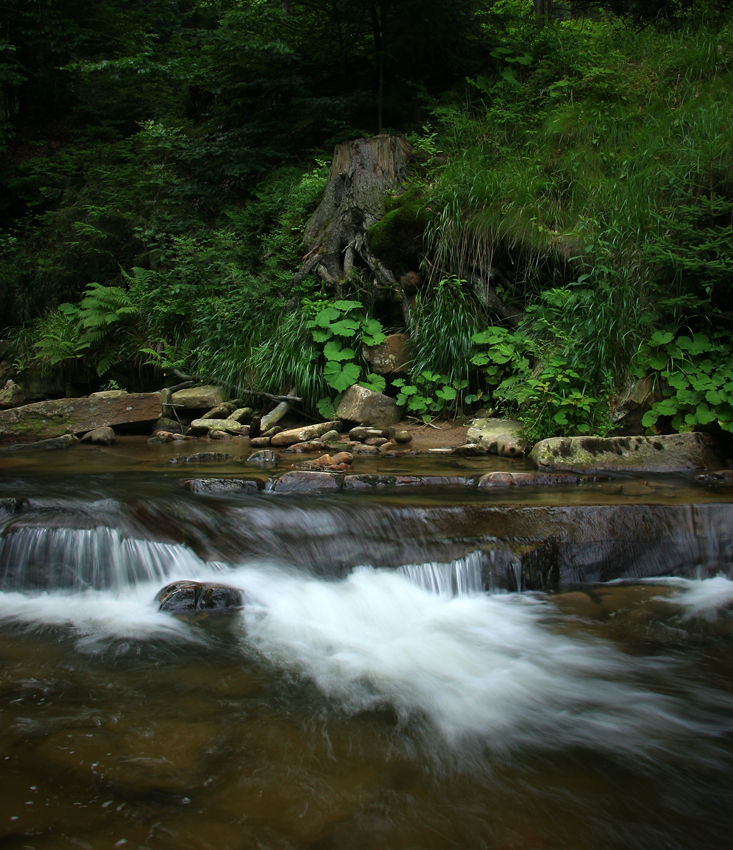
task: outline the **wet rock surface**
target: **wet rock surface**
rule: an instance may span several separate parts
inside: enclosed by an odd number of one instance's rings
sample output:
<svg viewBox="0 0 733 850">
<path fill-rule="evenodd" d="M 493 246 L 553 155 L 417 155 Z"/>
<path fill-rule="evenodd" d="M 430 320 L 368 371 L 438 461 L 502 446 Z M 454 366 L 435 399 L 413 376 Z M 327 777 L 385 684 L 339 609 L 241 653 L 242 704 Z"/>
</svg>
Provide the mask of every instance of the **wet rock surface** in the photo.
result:
<svg viewBox="0 0 733 850">
<path fill-rule="evenodd" d="M 244 607 L 244 596 L 241 590 L 220 584 L 185 580 L 180 580 L 167 585 L 156 594 L 155 601 L 159 603 L 159 610 L 178 615 L 192 615 L 204 613 L 228 613 Z"/>
<path fill-rule="evenodd" d="M 169 403 L 174 407 L 186 410 L 211 410 L 224 402 L 228 395 L 226 391 L 221 387 L 209 385 L 194 387 L 179 390 L 171 394 Z"/>
<path fill-rule="evenodd" d="M 65 450 L 74 445 L 77 441 L 73 435 L 67 434 L 62 436 L 39 441 L 23 442 L 0 448 L 0 453 L 10 453 L 36 451 L 46 451 Z"/>
<path fill-rule="evenodd" d="M 378 428 L 387 428 L 399 422 L 403 413 L 393 399 L 380 393 L 375 392 L 356 384 L 345 391 L 337 411 L 337 416 L 342 420 L 374 426 Z"/>
<path fill-rule="evenodd" d="M 480 418 L 473 420 L 466 435 L 467 445 L 476 445 L 486 450 L 488 453 L 506 457 L 517 457 L 523 455 L 530 448 L 523 436 L 522 424 L 518 421 L 505 419 Z"/>
<path fill-rule="evenodd" d="M 274 482 L 272 489 L 279 493 L 297 493 L 321 491 L 337 491 L 340 487 L 340 481 L 335 474 L 329 472 L 304 470 L 288 472 L 283 475 Z"/>
<path fill-rule="evenodd" d="M 33 403 L 0 412 L 0 439 L 17 438 L 54 438 L 69 433 L 74 434 L 88 432 L 100 427 L 128 424 L 153 423 L 161 417 L 162 405 L 160 393 L 128 393 L 117 391 L 114 395 L 98 394 L 83 398 L 66 398 Z"/>
<path fill-rule="evenodd" d="M 689 471 L 705 467 L 707 458 L 715 444 L 709 435 L 701 433 L 684 433 L 651 437 L 559 437 L 542 440 L 534 446 L 529 459 L 542 471 L 594 472 L 599 471 L 675 472 Z"/>
<path fill-rule="evenodd" d="M 223 494 L 248 492 L 252 493 L 256 492 L 260 489 L 258 481 L 254 479 L 220 478 L 202 478 L 197 479 L 186 479 L 180 482 L 180 486 L 195 493 L 202 494 Z"/>
</svg>

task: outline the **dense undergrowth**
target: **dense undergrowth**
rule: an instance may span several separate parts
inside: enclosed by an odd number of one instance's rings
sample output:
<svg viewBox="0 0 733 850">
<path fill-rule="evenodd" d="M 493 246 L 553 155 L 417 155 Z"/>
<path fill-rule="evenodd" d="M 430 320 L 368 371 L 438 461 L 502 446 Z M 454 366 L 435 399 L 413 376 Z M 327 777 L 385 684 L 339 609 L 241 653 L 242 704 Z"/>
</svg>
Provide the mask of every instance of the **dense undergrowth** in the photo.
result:
<svg viewBox="0 0 733 850">
<path fill-rule="evenodd" d="M 98 130 L 98 138 L 20 158 L 9 172 L 12 191 L 26 199 L 27 212 L 3 232 L 2 273 L 11 347 L 19 368 L 61 368 L 70 382 L 142 387 L 175 370 L 240 388 L 300 394 L 308 411 L 330 416 L 341 392 L 357 381 L 397 397 L 409 414 L 425 418 L 487 407 L 520 417 L 531 439 L 562 433 L 612 433 L 619 394 L 635 379 L 651 375 L 658 395 L 643 427 L 681 430 L 702 426 L 733 430 L 733 378 L 728 341 L 733 321 L 733 25 L 720 8 L 696 4 L 672 24 L 640 27 L 597 11 L 589 16 L 555 19 L 538 28 L 529 3 L 501 0 L 480 10 L 483 60 L 463 84 L 424 96 L 430 107 L 416 125 L 405 118 L 396 130 L 409 130 L 415 153 L 411 175 L 409 225 L 423 228 L 421 281 L 408 324 L 385 306 L 364 270 L 345 282 L 338 295 L 310 277 L 293 288 L 290 279 L 301 263 L 303 229 L 327 182 L 328 146 L 303 149 L 286 165 L 264 158 L 259 170 L 235 155 L 227 174 L 227 134 L 215 135 L 171 107 L 127 133 Z M 370 374 L 363 349 L 402 329 L 412 336 L 412 371 L 395 381 Z M 89 69 L 73 70 L 89 86 Z M 359 132 L 352 124 L 334 139 Z"/>
</svg>

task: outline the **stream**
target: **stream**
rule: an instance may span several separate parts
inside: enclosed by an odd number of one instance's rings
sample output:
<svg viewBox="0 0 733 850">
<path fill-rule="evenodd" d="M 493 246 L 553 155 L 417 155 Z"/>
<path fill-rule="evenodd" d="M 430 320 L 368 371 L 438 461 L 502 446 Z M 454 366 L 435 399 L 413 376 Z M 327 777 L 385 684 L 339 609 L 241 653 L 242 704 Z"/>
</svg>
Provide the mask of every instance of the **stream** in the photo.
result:
<svg viewBox="0 0 733 850">
<path fill-rule="evenodd" d="M 0 848 L 11 850 L 73 847 L 166 850 L 402 850 L 586 848 L 728 848 L 733 818 L 733 486 L 687 477 L 613 478 L 566 488 L 479 490 L 473 479 L 507 461 L 398 458 L 379 472 L 450 476 L 454 486 L 375 488 L 324 495 L 251 492 L 202 495 L 179 486 L 185 478 L 246 476 L 266 485 L 272 471 L 168 463 L 179 448 L 133 441 L 113 449 L 86 447 L 46 456 L 19 453 L 0 459 Z M 160 611 L 153 597 L 165 584 L 180 578 L 217 582 L 243 590 L 243 610 L 182 619 Z M 356 472 L 376 471 L 365 458 Z"/>
</svg>

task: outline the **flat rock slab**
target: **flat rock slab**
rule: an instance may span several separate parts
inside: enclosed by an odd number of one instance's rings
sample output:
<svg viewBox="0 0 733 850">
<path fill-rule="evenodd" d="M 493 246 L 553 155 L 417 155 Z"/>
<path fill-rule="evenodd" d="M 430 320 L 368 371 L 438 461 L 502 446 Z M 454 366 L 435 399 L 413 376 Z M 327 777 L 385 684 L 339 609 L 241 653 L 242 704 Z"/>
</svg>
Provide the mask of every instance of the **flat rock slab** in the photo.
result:
<svg viewBox="0 0 733 850">
<path fill-rule="evenodd" d="M 340 489 L 340 479 L 332 473 L 315 471 L 292 471 L 284 474 L 274 482 L 272 490 L 279 493 L 298 493 L 318 491 L 335 491 Z"/>
<path fill-rule="evenodd" d="M 207 385 L 195 387 L 179 390 L 173 393 L 170 398 L 170 404 L 176 407 L 193 410 L 205 408 L 209 410 L 223 403 L 228 398 L 228 394 L 222 387 Z"/>
<path fill-rule="evenodd" d="M 271 437 L 271 445 L 277 447 L 283 447 L 314 440 L 330 431 L 335 430 L 340 427 L 340 421 L 329 421 L 295 429 L 283 430 Z"/>
<path fill-rule="evenodd" d="M 220 431 L 237 435 L 243 434 L 246 435 L 249 431 L 249 426 L 243 425 L 231 418 L 205 419 L 201 418 L 192 421 L 189 426 L 191 431 L 197 433 L 210 433 L 214 431 Z"/>
<path fill-rule="evenodd" d="M 103 426 L 154 422 L 161 417 L 162 405 L 160 393 L 122 393 L 113 397 L 103 396 L 91 396 L 87 398 L 68 398 L 38 402 L 0 412 L 0 439 L 32 437 L 38 439 L 59 437 L 65 434 L 85 433 Z"/>
<path fill-rule="evenodd" d="M 611 480 L 608 476 L 584 475 L 565 473 L 525 472 L 515 473 L 500 471 L 485 473 L 478 481 L 478 488 L 496 488 L 518 486 L 551 487 L 559 486 L 576 485 L 584 483 L 594 483 Z"/>
<path fill-rule="evenodd" d="M 530 455 L 530 460 L 542 471 L 594 472 L 611 471 L 664 472 L 683 472 L 706 467 L 705 457 L 713 449 L 713 440 L 707 435 L 699 432 L 649 437 L 567 437 L 549 438 L 536 444 Z"/>
<path fill-rule="evenodd" d="M 485 449 L 488 453 L 510 457 L 523 455 L 529 447 L 523 436 L 522 423 L 515 420 L 503 419 L 480 418 L 473 420 L 466 434 L 466 445 L 476 445 Z"/>
<path fill-rule="evenodd" d="M 66 450 L 76 443 L 76 438 L 72 435 L 67 434 L 62 436 L 39 441 L 24 443 L 20 443 L 0 449 L 0 453 L 12 453 L 28 451 Z"/>
<path fill-rule="evenodd" d="M 193 492 L 199 494 L 224 494 L 248 492 L 256 492 L 260 489 L 258 481 L 253 479 L 207 479 L 186 479 L 180 482 L 180 486 Z"/>
</svg>

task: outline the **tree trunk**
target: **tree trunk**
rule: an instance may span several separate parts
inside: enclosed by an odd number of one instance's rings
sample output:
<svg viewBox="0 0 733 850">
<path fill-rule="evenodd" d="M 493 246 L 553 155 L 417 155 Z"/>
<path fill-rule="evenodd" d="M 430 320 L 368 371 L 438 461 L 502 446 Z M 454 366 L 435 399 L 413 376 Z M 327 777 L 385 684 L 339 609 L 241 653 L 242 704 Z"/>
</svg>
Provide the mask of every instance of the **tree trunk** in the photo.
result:
<svg viewBox="0 0 733 850">
<path fill-rule="evenodd" d="M 356 264 L 360 263 L 369 269 L 378 285 L 399 288 L 393 274 L 370 252 L 365 238 L 367 230 L 384 216 L 385 198 L 388 191 L 404 182 L 410 149 L 409 144 L 401 137 L 386 135 L 342 143 L 336 146 L 328 182 L 323 199 L 307 224 L 304 243 L 307 250 L 302 267 L 294 276 L 291 285 L 297 284 L 311 271 L 329 286 L 337 287 L 350 276 Z"/>
</svg>

